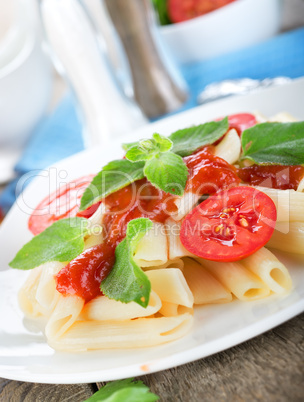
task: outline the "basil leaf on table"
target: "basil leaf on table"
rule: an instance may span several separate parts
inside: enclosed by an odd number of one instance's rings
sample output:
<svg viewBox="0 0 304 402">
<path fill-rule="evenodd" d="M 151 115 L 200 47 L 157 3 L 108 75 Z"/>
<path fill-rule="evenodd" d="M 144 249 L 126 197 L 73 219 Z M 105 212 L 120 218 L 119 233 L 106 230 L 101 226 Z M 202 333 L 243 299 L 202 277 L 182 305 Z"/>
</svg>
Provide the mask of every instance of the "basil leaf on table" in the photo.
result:
<svg viewBox="0 0 304 402">
<path fill-rule="evenodd" d="M 243 152 L 241 160 L 248 159 L 257 164 L 299 165 L 304 163 L 304 122 L 281 123 L 273 122 L 265 122 L 257 125 L 245 130 L 242 134 L 241 140 Z"/>
<path fill-rule="evenodd" d="M 13 268 L 28 270 L 36 267 L 47 262 L 56 261 L 63 262 L 70 261 L 81 254 L 84 248 L 84 237 L 88 232 L 87 223 L 87 219 L 76 217 L 74 218 L 70 218 L 62 219 L 56 222 L 39 234 L 31 239 L 31 240 L 22 247 L 15 257 L 9 264 Z"/>
<path fill-rule="evenodd" d="M 132 162 L 126 159 L 119 160 L 115 160 L 109 163 L 95 176 L 90 184 L 84 192 L 84 193 L 81 199 L 80 211 L 84 210 L 103 199 L 108 195 L 125 187 L 135 181 L 143 178 L 144 176 L 143 170 L 144 164 L 143 162 Z"/>
<path fill-rule="evenodd" d="M 182 158 L 178 155 L 171 152 L 162 153 L 157 157 L 147 161 L 145 165 L 144 170 L 145 175 L 150 182 L 156 187 L 166 192 L 179 196 L 183 195 L 188 175 L 188 171 L 186 166 Z"/>
<path fill-rule="evenodd" d="M 158 396 L 150 392 L 148 387 L 141 381 L 135 381 L 131 378 L 132 379 L 127 379 L 110 382 L 101 388 L 93 395 L 89 398 L 83 402 L 147 402 L 153 402 L 158 400 L 160 398 Z"/>
<path fill-rule="evenodd" d="M 132 220 L 128 224 L 125 239 L 120 242 L 116 248 L 115 253 L 116 261 L 110 273 L 101 283 L 100 289 L 108 298 L 127 303 L 133 301 L 145 308 L 148 306 L 151 289 L 151 285 L 149 279 L 139 266 L 135 262 L 133 258 L 136 247 L 147 231 L 153 226 L 152 221 L 146 218 L 140 218 Z"/>
<path fill-rule="evenodd" d="M 175 153 L 183 157 L 189 155 L 193 153 L 201 147 L 205 145 L 212 144 L 219 139 L 228 131 L 229 127 L 228 119 L 226 116 L 223 120 L 219 121 L 214 121 L 199 125 L 179 130 L 171 134 L 168 138 L 173 142 L 173 146 L 171 152 Z"/>
</svg>

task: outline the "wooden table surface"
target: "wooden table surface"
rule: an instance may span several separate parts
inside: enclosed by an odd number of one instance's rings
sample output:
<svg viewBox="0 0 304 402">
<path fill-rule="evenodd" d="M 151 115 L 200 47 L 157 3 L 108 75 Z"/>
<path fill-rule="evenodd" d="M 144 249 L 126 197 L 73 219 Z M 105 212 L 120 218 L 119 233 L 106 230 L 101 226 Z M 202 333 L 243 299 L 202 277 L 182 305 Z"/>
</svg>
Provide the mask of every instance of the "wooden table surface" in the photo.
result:
<svg viewBox="0 0 304 402">
<path fill-rule="evenodd" d="M 139 378 L 155 393 L 160 396 L 160 401 L 169 402 L 234 401 L 304 402 L 304 313 L 280 326 L 238 346 L 204 359 L 165 371 L 141 377 Z M 74 402 L 83 401 L 92 395 L 103 383 L 68 385 L 51 385 L 19 382 L 0 378 L 0 402 L 62 402 L 69 401 Z M 287 30 L 304 24 L 304 0 L 284 0 L 284 10 L 283 29 Z"/>
<path fill-rule="evenodd" d="M 165 371 L 140 377 L 143 382 L 150 387 L 153 392 L 160 396 L 160 401 L 167 402 L 195 402 L 208 401 L 212 402 L 229 401 L 234 402 L 238 401 L 297 402 L 304 401 L 304 313 L 280 326 L 238 346 L 204 359 Z M 80 402 L 92 395 L 103 383 L 71 385 L 54 385 L 26 383 L 0 379 L 0 402 L 52 402 L 63 402 L 67 401 Z"/>
</svg>

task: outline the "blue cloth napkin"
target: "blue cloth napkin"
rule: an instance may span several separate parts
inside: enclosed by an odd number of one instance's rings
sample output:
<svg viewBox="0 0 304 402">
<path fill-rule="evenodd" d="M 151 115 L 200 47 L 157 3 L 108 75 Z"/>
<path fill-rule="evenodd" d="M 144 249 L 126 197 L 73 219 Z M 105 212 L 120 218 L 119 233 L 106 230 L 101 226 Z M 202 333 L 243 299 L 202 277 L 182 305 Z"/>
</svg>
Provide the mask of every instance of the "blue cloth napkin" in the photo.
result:
<svg viewBox="0 0 304 402">
<path fill-rule="evenodd" d="M 181 71 L 189 86 L 190 92 L 189 100 L 180 111 L 196 106 L 197 95 L 209 84 L 227 79 L 234 79 L 246 77 L 256 79 L 272 78 L 278 76 L 286 76 L 292 78 L 304 76 L 304 27 L 281 35 L 264 42 L 248 48 L 197 63 L 188 64 L 181 67 Z M 21 158 L 16 166 L 17 179 L 8 185 L 0 197 L 0 206 L 6 213 L 16 198 L 15 189 L 17 180 L 24 174 L 35 169 L 42 169 L 59 160 L 82 150 L 84 146 L 82 135 L 82 128 L 77 116 L 71 95 L 68 94 L 61 102 L 54 113 L 47 117 L 35 130 Z"/>
</svg>

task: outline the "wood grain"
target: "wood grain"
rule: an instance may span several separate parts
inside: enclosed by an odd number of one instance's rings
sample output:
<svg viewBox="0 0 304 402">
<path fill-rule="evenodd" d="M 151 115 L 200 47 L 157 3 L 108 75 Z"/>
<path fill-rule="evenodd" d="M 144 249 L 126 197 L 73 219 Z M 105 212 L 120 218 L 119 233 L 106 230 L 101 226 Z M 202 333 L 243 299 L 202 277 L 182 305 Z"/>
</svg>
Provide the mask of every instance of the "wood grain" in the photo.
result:
<svg viewBox="0 0 304 402">
<path fill-rule="evenodd" d="M 210 402 L 231 401 L 264 401 L 283 402 L 288 401 L 297 402 L 304 401 L 304 313 L 286 323 L 264 334 L 233 348 L 205 359 L 173 369 L 140 378 L 150 387 L 152 391 L 161 396 L 161 401 L 170 402 L 188 401 L 195 402 L 206 401 Z"/>
<path fill-rule="evenodd" d="M 150 387 L 153 392 L 160 396 L 160 402 L 190 402 L 250 401 L 297 402 L 304 401 L 304 313 L 286 323 L 266 333 L 240 345 L 218 354 L 183 366 L 139 378 Z M 103 384 L 98 382 L 99 387 Z"/>
<path fill-rule="evenodd" d="M 0 379 L 0 401 L 3 402 L 73 402 L 81 402 L 90 397 L 97 389 L 95 385 L 88 384 L 72 385 L 56 385 L 46 384 L 26 383 L 15 381 Z"/>
<path fill-rule="evenodd" d="M 155 393 L 160 396 L 160 402 L 199 402 L 203 401 L 214 402 L 263 401 L 272 402 L 304 402 L 304 314 L 301 315 L 278 327 L 260 336 L 228 350 L 207 358 L 169 370 L 145 376 L 139 378 Z M 64 402 L 68 401 L 79 402 L 83 401 L 93 394 L 104 383 L 76 385 L 54 385 L 25 383 L 0 379 L 0 402 Z"/>
</svg>

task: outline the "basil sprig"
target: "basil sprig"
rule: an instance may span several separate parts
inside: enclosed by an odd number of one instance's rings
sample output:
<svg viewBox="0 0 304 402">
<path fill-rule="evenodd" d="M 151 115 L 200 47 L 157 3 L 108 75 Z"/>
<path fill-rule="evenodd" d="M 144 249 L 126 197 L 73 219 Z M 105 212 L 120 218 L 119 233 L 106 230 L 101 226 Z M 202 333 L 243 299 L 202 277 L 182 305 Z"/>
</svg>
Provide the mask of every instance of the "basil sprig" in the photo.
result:
<svg viewBox="0 0 304 402">
<path fill-rule="evenodd" d="M 190 155 L 205 145 L 209 145 L 214 143 L 219 139 L 228 131 L 229 127 L 228 117 L 226 117 L 219 121 L 213 121 L 175 131 L 167 139 L 171 140 L 173 145 L 170 151 L 183 157 Z M 127 151 L 133 147 L 139 145 L 141 141 L 137 141 L 139 142 L 126 143 L 122 145 L 123 149 Z"/>
<path fill-rule="evenodd" d="M 133 162 L 138 161 L 145 161 L 144 170 L 144 174 L 151 183 L 160 190 L 177 195 L 183 195 L 188 175 L 188 170 L 182 158 L 178 155 L 171 152 L 173 145 L 171 140 L 154 132 L 152 140 L 142 140 L 128 150 L 126 154 L 126 158 Z"/>
<path fill-rule="evenodd" d="M 99 172 L 85 191 L 81 200 L 80 210 L 84 210 L 100 200 L 135 181 L 146 177 L 156 187 L 166 192 L 176 195 L 182 195 L 184 191 L 187 178 L 187 169 L 181 157 L 192 154 L 202 146 L 213 143 L 223 136 L 227 131 L 229 127 L 228 118 L 224 118 L 223 120 L 215 122 L 210 122 L 180 130 L 173 133 L 168 138 L 164 137 L 157 133 L 154 133 L 152 139 L 147 139 L 127 144 L 123 144 L 123 148 L 126 152 L 126 159 L 118 160 L 109 163 Z"/>
<path fill-rule="evenodd" d="M 273 122 L 268 122 L 259 124 L 247 129 L 243 132 L 241 140 L 243 152 L 241 159 L 242 160 L 248 159 L 257 164 L 297 165 L 304 164 L 304 122 L 281 123 Z"/>
</svg>

